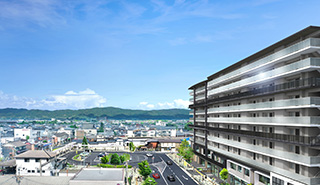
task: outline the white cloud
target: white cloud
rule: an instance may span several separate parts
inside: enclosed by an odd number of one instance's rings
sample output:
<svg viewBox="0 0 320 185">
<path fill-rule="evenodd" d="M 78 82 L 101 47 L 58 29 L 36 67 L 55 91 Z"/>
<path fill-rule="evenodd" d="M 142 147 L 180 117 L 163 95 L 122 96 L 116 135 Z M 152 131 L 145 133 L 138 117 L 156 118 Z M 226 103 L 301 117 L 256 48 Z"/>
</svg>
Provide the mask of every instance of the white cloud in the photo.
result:
<svg viewBox="0 0 320 185">
<path fill-rule="evenodd" d="M 153 104 L 146 102 L 140 102 L 138 106 L 138 108 L 143 109 L 164 109 L 181 108 L 188 108 L 189 104 L 189 101 L 180 99 L 176 99 L 171 102 L 161 102 L 154 104 Z"/>
<path fill-rule="evenodd" d="M 39 109 L 47 109 L 51 110 L 60 109 L 78 109 L 98 107 L 102 107 L 106 105 L 106 98 L 98 94 L 94 91 L 90 89 L 86 89 L 83 91 L 76 92 L 74 91 L 68 91 L 64 94 L 60 95 L 51 95 L 45 99 L 39 100 L 31 98 L 21 97 L 6 94 L 0 91 L 0 108 L 16 108 Z"/>
</svg>

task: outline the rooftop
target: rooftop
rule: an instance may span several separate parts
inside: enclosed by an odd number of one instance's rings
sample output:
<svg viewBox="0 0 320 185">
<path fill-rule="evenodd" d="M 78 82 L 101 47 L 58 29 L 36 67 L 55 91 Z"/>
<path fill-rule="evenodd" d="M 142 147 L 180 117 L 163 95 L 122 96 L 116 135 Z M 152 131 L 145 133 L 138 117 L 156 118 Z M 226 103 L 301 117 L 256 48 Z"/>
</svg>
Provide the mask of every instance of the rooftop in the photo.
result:
<svg viewBox="0 0 320 185">
<path fill-rule="evenodd" d="M 16 158 L 51 158 L 55 156 L 57 154 L 53 152 L 49 152 L 42 150 L 30 150 L 28 151 L 27 151 L 23 153 L 16 156 Z"/>
<path fill-rule="evenodd" d="M 77 180 L 86 181 L 123 181 L 124 179 L 124 169 L 108 168 L 84 168 L 77 174 L 71 179 L 74 180 L 79 181 Z"/>
</svg>

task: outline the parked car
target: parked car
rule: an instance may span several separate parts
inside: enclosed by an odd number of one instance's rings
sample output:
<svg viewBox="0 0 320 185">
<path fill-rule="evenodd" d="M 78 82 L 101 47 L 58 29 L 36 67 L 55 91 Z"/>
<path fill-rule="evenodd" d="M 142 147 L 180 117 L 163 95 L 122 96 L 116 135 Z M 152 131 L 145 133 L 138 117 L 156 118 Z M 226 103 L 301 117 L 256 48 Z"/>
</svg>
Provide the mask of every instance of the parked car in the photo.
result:
<svg viewBox="0 0 320 185">
<path fill-rule="evenodd" d="M 154 155 L 150 153 L 147 153 L 146 156 L 148 157 L 152 157 Z"/>
<path fill-rule="evenodd" d="M 158 179 L 160 178 L 160 175 L 158 173 L 154 173 L 153 175 L 152 173 L 153 178 Z"/>
<path fill-rule="evenodd" d="M 168 175 L 167 177 L 170 182 L 171 180 L 171 182 L 175 181 L 175 179 L 174 175 Z"/>
<path fill-rule="evenodd" d="M 168 161 L 166 162 L 168 165 L 172 165 L 173 164 L 172 161 Z"/>
</svg>

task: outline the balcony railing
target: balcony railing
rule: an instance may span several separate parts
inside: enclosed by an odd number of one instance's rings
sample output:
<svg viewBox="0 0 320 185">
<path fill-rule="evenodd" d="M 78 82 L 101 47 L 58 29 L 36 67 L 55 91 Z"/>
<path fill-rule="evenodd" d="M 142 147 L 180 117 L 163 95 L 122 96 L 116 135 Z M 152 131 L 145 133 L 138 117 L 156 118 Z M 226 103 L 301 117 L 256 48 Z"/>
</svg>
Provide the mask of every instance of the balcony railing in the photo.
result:
<svg viewBox="0 0 320 185">
<path fill-rule="evenodd" d="M 208 82 L 208 86 L 211 86 L 225 81 L 225 79 L 230 79 L 230 80 L 237 76 L 243 75 L 245 73 L 269 64 L 280 60 L 287 56 L 312 47 L 320 47 L 320 39 L 318 38 L 309 38 L 305 40 L 276 52 L 275 53 L 263 58 L 256 61 L 224 75 L 214 79 Z"/>
<path fill-rule="evenodd" d="M 254 97 L 252 96 L 267 95 L 269 94 L 283 92 L 291 90 L 297 90 L 305 88 L 318 87 L 320 87 L 320 78 L 311 77 L 313 78 L 309 78 L 298 80 L 293 80 L 285 83 L 279 84 L 272 86 L 254 89 L 255 90 L 250 90 L 248 91 L 221 97 L 215 98 L 209 98 L 207 102 L 207 104 L 220 103 L 220 102 L 236 100 L 236 99 Z M 206 104 L 205 102 L 201 103 L 198 103 L 191 105 L 190 104 L 190 108 L 207 105 Z"/>
<path fill-rule="evenodd" d="M 229 134 L 235 136 L 239 136 L 250 137 L 256 139 L 269 140 L 274 141 L 283 142 L 301 145 L 314 146 L 320 146 L 320 137 L 318 136 L 301 136 L 291 135 L 272 133 L 256 132 L 252 131 L 240 130 L 223 128 L 209 127 L 206 128 L 209 130 L 218 133 L 222 133 Z M 204 126 L 200 127 L 202 126 L 188 125 L 192 128 L 196 128 L 199 127 L 203 128 Z M 199 133 L 197 131 L 195 135 L 196 137 Z"/>
<path fill-rule="evenodd" d="M 265 110 L 268 109 L 281 108 L 288 109 L 290 108 L 305 107 L 320 106 L 320 98 L 318 97 L 305 97 L 307 98 L 292 99 L 282 100 L 263 102 L 251 104 L 247 104 L 232 106 L 230 106 L 215 108 L 208 109 L 208 113 L 213 113 L 230 112 L 251 111 L 255 111 L 261 109 Z"/>
<path fill-rule="evenodd" d="M 307 68 L 308 67 L 316 66 L 319 67 L 320 65 L 320 59 L 318 58 L 308 58 L 297 62 L 277 68 L 273 70 L 268 71 L 264 73 L 253 76 L 230 84 L 213 89 L 208 91 L 208 95 L 212 95 L 218 93 L 228 90 L 239 88 L 248 85 L 271 79 L 276 77 L 283 76 L 284 76 L 292 72 L 296 72 Z"/>
<path fill-rule="evenodd" d="M 302 126 L 319 125 L 320 121 L 320 117 L 316 116 L 312 117 L 307 116 L 303 117 L 209 117 L 206 122 L 219 123 L 228 123 L 249 124 L 275 124 L 279 125 L 296 126 L 300 125 Z"/>
</svg>

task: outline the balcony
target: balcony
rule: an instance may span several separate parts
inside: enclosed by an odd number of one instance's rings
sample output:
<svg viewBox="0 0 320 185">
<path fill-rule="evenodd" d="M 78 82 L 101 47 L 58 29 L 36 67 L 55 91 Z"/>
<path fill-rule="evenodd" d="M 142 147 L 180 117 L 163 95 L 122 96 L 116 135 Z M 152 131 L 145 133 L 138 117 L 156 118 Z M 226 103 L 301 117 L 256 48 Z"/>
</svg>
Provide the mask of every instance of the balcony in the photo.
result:
<svg viewBox="0 0 320 185">
<path fill-rule="evenodd" d="M 196 90 L 196 94 L 202 93 L 205 92 L 205 87 L 200 87 L 202 88 L 197 88 Z"/>
<path fill-rule="evenodd" d="M 272 133 L 257 132 L 242 130 L 230 129 L 222 128 L 208 127 L 208 130 L 218 133 L 223 133 L 232 135 L 237 136 L 249 137 L 255 139 L 267 140 L 279 142 L 283 142 L 293 144 L 309 146 L 320 146 L 320 137 L 314 136 L 301 136 L 291 135 Z"/>
<path fill-rule="evenodd" d="M 320 78 L 304 78 L 306 79 L 297 80 L 293 80 L 285 83 L 279 84 L 272 86 L 260 88 L 257 89 L 230 95 L 216 98 L 209 98 L 207 102 L 208 103 L 198 103 L 190 105 L 190 108 L 199 107 L 204 106 L 208 104 L 219 103 L 227 101 L 231 101 L 243 98 L 247 98 L 276 93 L 289 91 L 293 90 L 297 90 L 309 88 L 320 87 Z"/>
<path fill-rule="evenodd" d="M 203 100 L 205 99 L 205 95 L 198 95 L 200 96 L 196 96 L 196 101 Z"/>
<path fill-rule="evenodd" d="M 284 109 L 305 108 L 315 107 L 319 107 L 320 105 L 320 98 L 318 97 L 308 97 L 304 98 L 294 99 L 281 100 L 264 102 L 252 104 L 246 104 L 234 106 L 230 106 L 215 108 L 208 109 L 208 113 L 221 113 L 236 112 L 257 111 L 261 110 Z"/>
<path fill-rule="evenodd" d="M 296 126 L 320 126 L 320 117 L 315 116 L 313 117 L 210 117 L 206 120 L 212 123 L 224 123 L 245 124 L 251 124 L 260 125 L 258 124 L 267 125 Z"/>
<path fill-rule="evenodd" d="M 254 145 L 249 143 L 239 142 L 237 141 L 220 138 L 209 136 L 208 135 L 208 140 L 211 141 L 219 143 L 225 145 L 253 152 L 272 157 L 291 162 L 293 161 L 307 166 L 311 166 L 313 165 L 318 166 L 320 163 L 320 157 L 318 156 L 309 156 L 297 154 L 288 151 L 273 149 L 268 148 L 270 147 L 264 147 L 260 145 Z"/>
<path fill-rule="evenodd" d="M 319 49 L 320 45 L 320 39 L 318 38 L 309 38 L 305 40 L 304 40 L 293 45 L 283 49 L 256 61 L 224 75 L 214 79 L 208 82 L 208 87 L 215 85 L 217 85 L 221 83 L 226 82 L 226 80 L 232 80 L 240 76 L 257 69 L 258 68 L 276 63 L 276 62 L 280 62 L 294 55 L 300 55 L 303 51 L 310 50 L 314 50 Z"/>
<path fill-rule="evenodd" d="M 273 70 L 268 71 L 264 73 L 259 74 L 233 83 L 213 89 L 208 91 L 208 95 L 211 95 L 223 92 L 224 91 L 230 90 L 243 87 L 249 85 L 250 85 L 261 82 L 266 80 L 270 80 L 276 78 L 283 77 L 297 73 L 301 72 L 310 68 L 320 68 L 320 59 L 318 58 L 308 58 L 297 62 L 277 68 Z"/>
<path fill-rule="evenodd" d="M 203 110 L 198 110 L 197 112 L 196 110 L 196 115 L 204 115 L 205 113 L 205 111 Z"/>
</svg>

